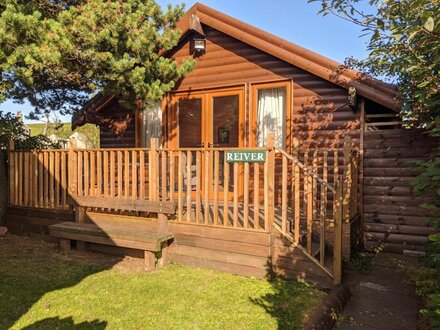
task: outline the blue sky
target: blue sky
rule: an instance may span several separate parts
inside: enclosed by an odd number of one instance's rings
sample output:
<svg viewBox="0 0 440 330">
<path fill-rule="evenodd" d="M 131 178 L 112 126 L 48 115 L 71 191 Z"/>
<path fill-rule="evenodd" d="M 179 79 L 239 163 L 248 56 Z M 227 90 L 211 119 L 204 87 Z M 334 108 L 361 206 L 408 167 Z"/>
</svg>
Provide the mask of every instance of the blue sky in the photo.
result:
<svg viewBox="0 0 440 330">
<path fill-rule="evenodd" d="M 321 6 L 317 3 L 308 4 L 306 0 L 229 0 L 204 0 L 203 3 L 218 10 L 252 25 L 328 57 L 342 63 L 346 57 L 353 56 L 361 59 L 367 57 L 366 44 L 367 39 L 359 37 L 362 33 L 360 28 L 350 23 L 331 15 L 323 16 L 316 14 Z M 26 115 L 29 111 L 29 106 L 25 104 L 15 104 L 8 101 L 0 105 L 0 111 L 13 112 L 20 110 Z M 174 4 L 180 3 L 183 1 L 171 0 L 155 0 L 163 6 L 169 3 Z M 187 10 L 197 1 L 190 0 L 185 1 Z M 63 117 L 62 121 L 70 121 L 70 117 Z M 363 7 L 367 10 L 372 8 Z"/>
</svg>

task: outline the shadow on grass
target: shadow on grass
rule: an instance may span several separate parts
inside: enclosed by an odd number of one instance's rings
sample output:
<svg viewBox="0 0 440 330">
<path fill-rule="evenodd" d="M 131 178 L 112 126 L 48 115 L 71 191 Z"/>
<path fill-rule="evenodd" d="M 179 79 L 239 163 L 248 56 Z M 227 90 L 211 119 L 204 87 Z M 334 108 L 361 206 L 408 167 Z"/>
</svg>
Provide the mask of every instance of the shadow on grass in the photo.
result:
<svg viewBox="0 0 440 330">
<path fill-rule="evenodd" d="M 24 327 L 23 330 L 49 329 L 66 329 L 85 330 L 92 329 L 97 330 L 101 330 L 107 328 L 107 322 L 103 321 L 96 320 L 88 322 L 87 321 L 79 323 L 80 324 L 75 324 L 72 318 L 70 317 L 62 319 L 58 317 L 54 317 L 38 321 L 31 325 Z"/>
<path fill-rule="evenodd" d="M 320 297 L 315 297 L 310 293 L 314 292 L 309 285 L 301 282 L 277 278 L 270 281 L 273 289 L 272 293 L 267 294 L 257 299 L 250 299 L 253 303 L 263 308 L 266 312 L 277 320 L 278 325 L 278 329 L 300 329 L 305 317 L 304 312 L 314 307 L 317 301 L 320 301 Z"/>
<path fill-rule="evenodd" d="M 98 255 L 96 260 L 88 261 L 83 255 L 76 253 L 66 256 L 56 251 L 55 245 L 21 236 L 7 235 L 0 238 L 0 329 L 8 329 L 12 327 L 25 315 L 32 309 L 38 310 L 37 317 L 43 318 L 45 310 L 49 313 L 63 306 L 53 306 L 45 295 L 50 292 L 75 286 L 88 276 L 101 272 L 110 268 L 119 261 L 120 257 L 106 258 L 106 262 L 100 263 L 98 259 L 103 257 Z M 88 322 L 83 322 L 75 325 L 72 318 L 61 319 L 56 316 L 40 320 L 26 320 L 27 324 L 36 321 L 24 329 L 104 329 L 107 323 L 103 320 L 95 320 Z M 86 296 L 82 299 L 87 300 Z"/>
</svg>

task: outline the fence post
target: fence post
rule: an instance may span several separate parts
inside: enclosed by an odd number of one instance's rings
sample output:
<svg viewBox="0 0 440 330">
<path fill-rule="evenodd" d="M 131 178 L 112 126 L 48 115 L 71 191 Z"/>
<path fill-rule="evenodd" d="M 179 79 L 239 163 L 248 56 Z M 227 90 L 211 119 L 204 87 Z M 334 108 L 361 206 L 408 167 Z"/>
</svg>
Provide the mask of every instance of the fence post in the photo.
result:
<svg viewBox="0 0 440 330">
<path fill-rule="evenodd" d="M 76 139 L 69 139 L 68 160 L 68 165 L 69 163 L 68 170 L 68 191 L 70 195 L 76 195 L 77 187 L 77 163 L 75 157 L 74 149 L 76 148 Z"/>
<path fill-rule="evenodd" d="M 269 202 L 269 213 L 268 211 L 269 219 L 269 226 L 268 230 L 271 231 L 273 230 L 274 217 L 275 199 L 275 148 L 274 150 L 275 142 L 275 134 L 272 132 L 267 135 L 267 145 L 270 149 L 268 155 L 269 157 L 267 161 L 269 168 L 268 174 Z"/>
<path fill-rule="evenodd" d="M 341 180 L 337 182 L 335 198 L 335 208 L 334 221 L 333 254 L 333 284 L 336 285 L 340 284 L 342 280 L 342 229 L 343 207 L 343 191 L 342 182 Z"/>
<path fill-rule="evenodd" d="M 151 148 L 149 154 L 149 166 L 150 176 L 149 176 L 151 179 L 149 183 L 149 195 L 151 200 L 158 200 L 157 177 L 157 157 L 158 139 L 156 138 L 151 138 L 150 146 Z"/>
<path fill-rule="evenodd" d="M 352 168 L 351 163 L 352 165 L 351 158 L 351 141 L 350 137 L 346 137 L 344 141 L 344 146 L 343 150 L 344 154 L 344 159 L 343 192 L 343 219 L 347 224 L 350 220 L 351 215 L 350 212 L 350 201 L 352 185 Z"/>
<path fill-rule="evenodd" d="M 14 180 L 15 166 L 15 161 L 13 153 L 15 149 L 15 144 L 14 140 L 11 139 L 9 142 L 8 158 L 9 172 L 8 170 L 9 175 L 8 179 L 9 185 L 9 204 L 12 205 L 14 204 Z"/>
</svg>

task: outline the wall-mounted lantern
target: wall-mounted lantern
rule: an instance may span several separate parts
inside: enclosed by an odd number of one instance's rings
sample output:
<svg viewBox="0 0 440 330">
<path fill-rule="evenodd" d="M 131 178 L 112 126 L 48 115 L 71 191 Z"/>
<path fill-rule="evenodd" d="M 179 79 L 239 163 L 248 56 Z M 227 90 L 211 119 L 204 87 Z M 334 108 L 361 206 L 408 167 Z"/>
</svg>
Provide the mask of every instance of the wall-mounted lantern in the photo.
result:
<svg viewBox="0 0 440 330">
<path fill-rule="evenodd" d="M 347 101 L 350 108 L 355 112 L 357 111 L 358 99 L 356 87 L 352 86 L 348 88 L 348 99 Z"/>
<path fill-rule="evenodd" d="M 191 41 L 191 54 L 196 56 L 200 56 L 205 54 L 206 50 L 206 39 L 202 38 L 193 38 Z"/>
</svg>

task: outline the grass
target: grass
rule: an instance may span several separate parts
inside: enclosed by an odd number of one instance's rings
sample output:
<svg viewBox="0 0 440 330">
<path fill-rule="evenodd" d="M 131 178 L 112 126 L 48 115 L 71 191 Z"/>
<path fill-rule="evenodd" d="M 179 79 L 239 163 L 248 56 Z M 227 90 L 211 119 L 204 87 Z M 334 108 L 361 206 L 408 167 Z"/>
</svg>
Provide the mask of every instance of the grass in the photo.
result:
<svg viewBox="0 0 440 330">
<path fill-rule="evenodd" d="M 300 329 L 313 308 L 319 304 L 325 294 L 310 286 L 299 282 L 278 280 L 272 282 L 236 276 L 229 274 L 174 264 L 164 269 L 148 273 L 142 273 L 138 259 L 125 260 L 95 253 L 74 253 L 67 257 L 57 252 L 54 245 L 31 238 L 8 235 L 0 238 L 0 329 L 151 329 L 172 329 Z"/>
<path fill-rule="evenodd" d="M 94 148 L 99 148 L 99 129 L 96 125 L 90 124 L 85 125 L 74 130 L 85 135 Z M 74 132 L 71 128 L 71 123 L 64 123 L 58 127 L 55 124 L 51 123 L 48 129 L 48 135 L 54 134 L 62 138 L 66 139 Z M 45 124 L 36 123 L 34 124 L 27 124 L 31 131 L 31 136 L 34 136 L 42 134 L 45 126 Z"/>
</svg>

